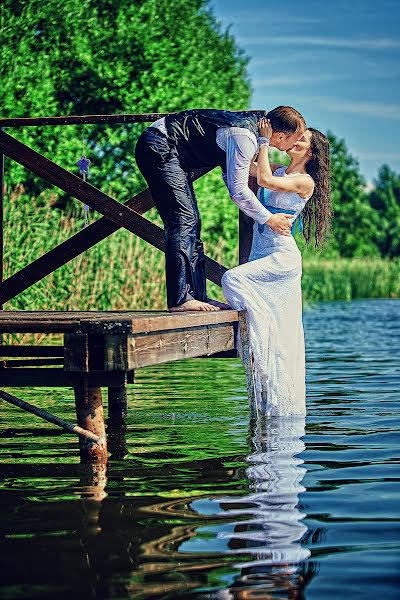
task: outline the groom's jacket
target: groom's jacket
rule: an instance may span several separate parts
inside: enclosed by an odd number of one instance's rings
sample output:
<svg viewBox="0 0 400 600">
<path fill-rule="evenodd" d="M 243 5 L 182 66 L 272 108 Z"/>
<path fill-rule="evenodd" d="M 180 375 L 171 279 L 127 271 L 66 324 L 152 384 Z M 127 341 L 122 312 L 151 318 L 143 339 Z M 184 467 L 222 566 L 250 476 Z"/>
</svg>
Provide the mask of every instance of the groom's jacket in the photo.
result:
<svg viewBox="0 0 400 600">
<path fill-rule="evenodd" d="M 235 127 L 247 129 L 258 138 L 258 127 L 257 122 L 261 117 L 266 115 L 266 111 L 240 112 L 235 112 L 213 109 L 191 109 L 165 117 L 165 124 L 169 140 L 176 146 L 182 167 L 188 170 L 199 168 L 221 166 L 225 171 L 226 163 L 226 153 L 217 145 L 216 136 L 218 128 Z"/>
</svg>

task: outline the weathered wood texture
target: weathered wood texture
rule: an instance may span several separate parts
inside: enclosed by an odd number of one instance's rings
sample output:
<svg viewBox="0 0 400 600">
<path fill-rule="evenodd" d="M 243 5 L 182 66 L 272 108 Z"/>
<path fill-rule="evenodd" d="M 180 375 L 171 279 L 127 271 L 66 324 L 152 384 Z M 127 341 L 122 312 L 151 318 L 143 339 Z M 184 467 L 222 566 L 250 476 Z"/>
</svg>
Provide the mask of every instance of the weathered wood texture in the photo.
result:
<svg viewBox="0 0 400 600">
<path fill-rule="evenodd" d="M 133 371 L 134 369 L 170 361 L 201 356 L 207 356 L 234 349 L 234 328 L 232 323 L 222 323 L 214 325 L 204 325 L 179 329 L 161 330 L 148 333 L 140 333 L 120 335 L 102 335 L 67 334 L 65 360 L 64 367 L 66 371 L 93 373 L 99 371 L 104 372 Z"/>
<path fill-rule="evenodd" d="M 44 368 L 31 367 L 21 368 L 16 368 L 0 369 L 0 387 L 69 387 L 73 387 L 79 384 L 83 374 L 76 372 L 74 373 L 65 371 L 61 368 L 43 367 Z M 96 372 L 87 374 L 89 383 L 94 387 L 107 387 L 111 386 L 116 387 L 126 385 L 128 373 L 120 371 L 121 372 Z"/>
<path fill-rule="evenodd" d="M 24 367 L 31 366 L 40 367 L 44 366 L 61 365 L 63 364 L 63 358 L 62 357 L 58 358 L 32 358 L 5 360 L 0 360 L 0 368 Z"/>
<path fill-rule="evenodd" d="M 93 443 L 81 438 L 79 440 L 81 462 L 86 463 L 106 463 L 108 457 L 105 431 L 104 416 L 101 392 L 100 387 L 92 387 L 86 377 L 83 377 L 79 385 L 74 388 L 77 419 L 80 427 L 91 432 L 100 439 L 97 443 Z"/>
<path fill-rule="evenodd" d="M 125 228 L 164 252 L 164 231 L 140 214 L 84 181 L 79 177 L 69 172 L 58 165 L 17 140 L 0 130 L 0 151 L 57 187 L 81 201 L 108 218 L 119 226 Z M 221 286 L 221 278 L 226 268 L 207 256 L 205 261 L 207 278 Z M 4 303 L 5 291 L 0 285 L 0 302 Z"/>
<path fill-rule="evenodd" d="M 216 324 L 238 322 L 238 312 L 234 310 L 225 310 L 209 312 L 196 311 L 177 313 L 172 313 L 165 311 L 15 311 L 3 310 L 0 314 L 0 332 L 25 333 L 65 333 L 69 332 L 91 334 L 116 335 L 128 333 L 148 333 L 156 331 Z"/>
<path fill-rule="evenodd" d="M 97 124 L 120 123 L 134 123 L 153 122 L 158 119 L 171 113 L 146 113 L 142 114 L 124 114 L 102 115 L 87 115 L 67 116 L 45 117 L 13 118 L 0 118 L 0 127 L 14 127 L 41 126 L 45 125 L 50 126 L 84 124 Z"/>
<path fill-rule="evenodd" d="M 0 345 L 0 357 L 64 357 L 64 346 L 36 346 L 14 345 Z"/>
<path fill-rule="evenodd" d="M 160 332 L 147 335 L 128 336 L 128 367 L 132 369 L 182 359 L 198 356 L 211 355 L 219 351 L 230 350 L 234 348 L 234 333 L 232 325 L 224 325 L 204 326 L 183 331 Z"/>
<path fill-rule="evenodd" d="M 0 127 L 15 127 L 38 126 L 46 125 L 51 126 L 81 124 L 96 124 L 119 123 L 131 123 L 154 122 L 160 118 L 175 113 L 153 113 L 131 114 L 94 115 L 63 116 L 49 117 L 10 118 L 0 118 Z M 233 111 L 236 112 L 254 112 L 254 110 L 248 111 Z M 259 108 L 256 112 L 261 112 Z"/>
<path fill-rule="evenodd" d="M 238 311 L 172 313 L 161 311 L 85 311 L 81 312 L 47 311 L 3 311 L 0 316 L 0 331 L 19 333 L 33 332 L 38 333 L 64 333 L 64 344 L 63 353 L 59 347 L 54 358 L 36 358 L 52 365 L 64 356 L 64 369 L 45 368 L 29 369 L 30 359 L 25 364 L 19 360 L 20 368 L 10 360 L 5 368 L 0 368 L 0 385 L 53 385 L 58 386 L 75 384 L 84 373 L 91 377 L 91 384 L 118 387 L 133 381 L 133 373 L 136 368 L 187 358 L 213 355 L 219 353 L 234 352 L 234 333 L 238 320 Z M 32 350 L 24 345 L 20 354 L 15 351 L 15 356 L 32 356 Z M 45 357 L 51 351 L 51 347 L 41 354 Z M 8 356 L 11 350 L 4 350 Z"/>
</svg>

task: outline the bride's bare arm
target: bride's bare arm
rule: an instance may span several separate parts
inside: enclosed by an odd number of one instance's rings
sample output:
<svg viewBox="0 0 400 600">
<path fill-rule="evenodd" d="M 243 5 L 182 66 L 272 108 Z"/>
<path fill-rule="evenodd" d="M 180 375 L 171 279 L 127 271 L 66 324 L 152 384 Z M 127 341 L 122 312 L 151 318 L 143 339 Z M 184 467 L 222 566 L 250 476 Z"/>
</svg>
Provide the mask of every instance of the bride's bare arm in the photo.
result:
<svg viewBox="0 0 400 600">
<path fill-rule="evenodd" d="M 291 177 L 284 177 L 274 176 L 273 171 L 269 162 L 268 149 L 268 144 L 261 144 L 259 151 L 257 165 L 257 179 L 258 185 L 269 189 L 273 191 L 290 192 L 295 192 L 304 197 L 311 195 L 313 191 L 313 180 L 307 175 L 303 174 L 295 175 Z M 260 127 L 261 136 L 269 138 L 272 134 L 272 129 L 270 124 L 266 121 L 262 121 Z"/>
<path fill-rule="evenodd" d="M 257 178 L 257 165 L 258 165 L 257 161 L 253 160 L 250 166 L 250 176 Z M 278 168 L 283 167 L 284 165 L 277 163 L 270 163 L 271 169 L 273 174 Z"/>
</svg>

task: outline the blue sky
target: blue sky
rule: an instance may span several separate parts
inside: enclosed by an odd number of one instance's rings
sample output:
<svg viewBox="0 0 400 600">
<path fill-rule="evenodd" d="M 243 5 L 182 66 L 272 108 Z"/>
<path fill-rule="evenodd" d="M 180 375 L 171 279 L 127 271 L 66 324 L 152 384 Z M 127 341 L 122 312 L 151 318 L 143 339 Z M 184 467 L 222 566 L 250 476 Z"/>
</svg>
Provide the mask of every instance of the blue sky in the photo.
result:
<svg viewBox="0 0 400 600">
<path fill-rule="evenodd" d="M 254 0 L 209 0 L 216 17 L 226 29 L 228 25 L 238 44 L 250 59 L 248 71 L 253 87 L 252 108 L 271 108 L 280 104 L 292 105 L 303 113 L 308 124 L 326 132 L 329 128 L 337 137 L 344 138 L 351 153 L 359 160 L 361 171 L 368 182 L 372 182 L 381 164 L 386 163 L 400 173 L 400 0 L 334 0 L 330 2 L 322 0 L 289 0 L 284 3 Z"/>
</svg>

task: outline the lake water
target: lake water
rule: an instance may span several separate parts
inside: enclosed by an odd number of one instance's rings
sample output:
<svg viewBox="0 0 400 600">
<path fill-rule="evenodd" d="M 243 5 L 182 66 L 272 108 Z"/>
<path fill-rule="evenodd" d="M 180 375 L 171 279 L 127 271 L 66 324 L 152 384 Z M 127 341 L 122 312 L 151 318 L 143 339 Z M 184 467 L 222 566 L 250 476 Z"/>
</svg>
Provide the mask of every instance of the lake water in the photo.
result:
<svg viewBox="0 0 400 600">
<path fill-rule="evenodd" d="M 326 303 L 304 310 L 307 353 L 307 418 L 275 418 L 264 424 L 249 423 L 244 374 L 239 360 L 190 360 L 137 371 L 136 385 L 129 387 L 129 413 L 125 429 L 110 431 L 110 460 L 105 472 L 84 472 L 78 463 L 77 439 L 5 403 L 1 404 L 0 441 L 1 599 L 173 599 L 177 598 L 234 599 L 306 598 L 316 600 L 399 598 L 399 478 L 400 300 L 371 300 L 348 303 Z M 72 389 L 37 389 L 13 390 L 15 394 L 75 422 Z"/>
</svg>

